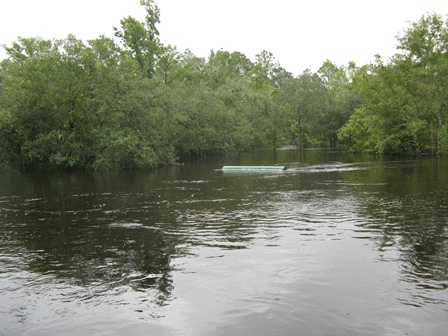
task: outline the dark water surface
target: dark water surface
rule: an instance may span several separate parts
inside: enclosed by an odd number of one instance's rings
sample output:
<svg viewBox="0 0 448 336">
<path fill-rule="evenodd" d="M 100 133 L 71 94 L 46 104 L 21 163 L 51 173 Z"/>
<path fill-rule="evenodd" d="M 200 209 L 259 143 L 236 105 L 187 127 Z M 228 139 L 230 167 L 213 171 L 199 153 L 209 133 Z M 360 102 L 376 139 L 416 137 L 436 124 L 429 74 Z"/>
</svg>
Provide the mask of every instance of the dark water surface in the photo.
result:
<svg viewBox="0 0 448 336">
<path fill-rule="evenodd" d="M 25 174 L 4 171 L 0 173 L 0 335 L 376 335 L 448 335 L 448 158 L 386 159 L 347 156 L 327 151 L 306 151 L 302 157 L 295 151 L 284 151 L 192 160 L 182 166 L 148 172 L 130 172 L 91 174 Z M 224 165 L 288 165 L 287 172 L 224 172 L 219 169 Z"/>
</svg>

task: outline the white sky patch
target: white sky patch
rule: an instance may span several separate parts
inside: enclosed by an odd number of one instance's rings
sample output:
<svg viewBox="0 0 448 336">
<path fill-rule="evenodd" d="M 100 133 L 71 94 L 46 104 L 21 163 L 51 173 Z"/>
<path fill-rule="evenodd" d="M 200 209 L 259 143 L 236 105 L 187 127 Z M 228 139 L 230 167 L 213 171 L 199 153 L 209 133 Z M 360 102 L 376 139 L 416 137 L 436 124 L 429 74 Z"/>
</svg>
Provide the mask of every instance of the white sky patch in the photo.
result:
<svg viewBox="0 0 448 336">
<path fill-rule="evenodd" d="M 161 11 L 160 37 L 163 43 L 177 46 L 180 52 L 189 49 L 197 56 L 207 57 L 211 49 L 217 50 L 238 51 L 252 59 L 263 50 L 271 51 L 283 67 L 296 75 L 308 68 L 315 72 L 327 58 L 337 65 L 346 65 L 351 59 L 359 65 L 370 63 L 378 52 L 386 60 L 396 52 L 396 35 L 408 26 L 408 22 L 416 21 L 426 13 L 448 14 L 448 2 L 440 0 L 413 1 L 405 0 L 378 0 L 374 1 L 346 0 L 316 0 L 312 1 L 290 0 L 155 0 Z M 112 26 L 120 26 L 120 19 L 129 15 L 143 21 L 145 10 L 139 6 L 139 0 L 80 0 L 76 1 L 56 0 L 5 1 L 0 12 L 0 44 L 9 45 L 19 37 L 65 38 L 70 32 L 82 40 L 98 38 L 101 34 L 113 37 Z M 6 58 L 3 49 L 0 53 L 0 59 Z"/>
</svg>

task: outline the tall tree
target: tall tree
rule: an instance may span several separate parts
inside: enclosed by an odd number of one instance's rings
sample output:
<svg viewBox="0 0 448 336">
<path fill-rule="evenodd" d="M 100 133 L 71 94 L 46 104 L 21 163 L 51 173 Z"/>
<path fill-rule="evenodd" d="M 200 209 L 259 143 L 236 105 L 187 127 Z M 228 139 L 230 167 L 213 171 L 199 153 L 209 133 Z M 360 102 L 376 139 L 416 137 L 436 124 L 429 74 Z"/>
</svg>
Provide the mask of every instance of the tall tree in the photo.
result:
<svg viewBox="0 0 448 336">
<path fill-rule="evenodd" d="M 333 147 L 337 146 L 337 131 L 347 122 L 349 117 L 353 114 L 355 108 L 361 106 L 361 101 L 359 97 L 353 89 L 353 80 L 356 74 L 359 69 L 354 62 L 349 62 L 347 66 L 337 66 L 329 60 L 326 60 L 318 71 L 319 76 L 321 77 L 328 93 L 328 101 L 325 109 L 322 114 L 316 130 L 321 136 L 322 145 Z"/>
<path fill-rule="evenodd" d="M 160 55 L 157 64 L 155 72 L 155 76 L 165 84 L 169 85 L 174 81 L 180 79 L 183 72 L 183 68 L 181 64 L 181 56 L 175 47 L 169 45 L 161 47 L 160 51 Z"/>
<path fill-rule="evenodd" d="M 410 28 L 397 38 L 399 42 L 398 49 L 403 52 L 396 55 L 395 63 L 405 71 L 413 73 L 414 83 L 413 87 L 408 87 L 408 90 L 412 90 L 413 97 L 418 98 L 413 105 L 420 111 L 421 119 L 425 122 L 431 141 L 430 147 L 433 152 L 440 153 L 448 149 L 448 60 L 448 18 L 443 19 L 442 15 L 434 14 L 429 14 L 422 17 L 419 21 L 412 23 Z"/>
<path fill-rule="evenodd" d="M 349 148 L 353 148 L 353 144 L 361 145 L 362 149 L 382 153 L 395 153 L 418 154 L 423 151 L 438 153 L 448 150 L 448 129 L 447 125 L 448 111 L 448 20 L 443 20 L 440 15 L 433 14 L 424 16 L 417 22 L 412 23 L 409 29 L 399 36 L 399 52 L 392 58 L 389 64 L 385 64 L 378 55 L 376 61 L 363 76 L 357 76 L 356 88 L 364 100 L 364 105 L 357 110 L 346 126 L 342 128 L 339 135 Z M 358 127 L 364 128 L 363 132 L 357 131 Z M 369 141 L 358 137 L 370 137 Z"/>
<path fill-rule="evenodd" d="M 285 70 L 276 59 L 273 53 L 264 50 L 259 54 L 257 54 L 255 58 L 256 62 L 256 66 L 254 69 L 254 73 L 259 76 L 263 79 L 267 79 L 274 85 L 278 88 L 281 88 L 284 82 L 290 79 L 291 73 Z"/>
<path fill-rule="evenodd" d="M 157 28 L 157 24 L 160 23 L 160 10 L 153 0 L 140 0 L 140 5 L 144 7 L 146 11 L 145 21 L 141 22 L 130 16 L 121 20 L 121 29 L 114 27 L 115 36 L 119 37 L 124 46 L 126 47 L 132 56 L 138 63 L 142 72 L 143 72 L 149 77 L 153 76 L 155 69 L 157 58 L 161 51 L 161 44 L 159 38 L 159 32 Z"/>
<path fill-rule="evenodd" d="M 286 106 L 291 121 L 293 121 L 291 129 L 296 140 L 298 148 L 303 149 L 305 146 L 305 139 L 312 137 L 320 115 L 325 111 L 327 99 L 327 91 L 321 78 L 316 73 L 312 73 L 310 70 L 306 70 L 300 75 L 287 81 L 283 87 L 283 101 Z"/>
<path fill-rule="evenodd" d="M 243 54 L 239 52 L 235 52 L 231 53 L 223 50 L 218 50 L 216 53 L 213 49 L 209 55 L 206 71 L 212 87 L 216 88 L 224 84 L 228 78 L 242 77 L 246 76 L 251 70 L 253 66 L 252 62 Z"/>
</svg>

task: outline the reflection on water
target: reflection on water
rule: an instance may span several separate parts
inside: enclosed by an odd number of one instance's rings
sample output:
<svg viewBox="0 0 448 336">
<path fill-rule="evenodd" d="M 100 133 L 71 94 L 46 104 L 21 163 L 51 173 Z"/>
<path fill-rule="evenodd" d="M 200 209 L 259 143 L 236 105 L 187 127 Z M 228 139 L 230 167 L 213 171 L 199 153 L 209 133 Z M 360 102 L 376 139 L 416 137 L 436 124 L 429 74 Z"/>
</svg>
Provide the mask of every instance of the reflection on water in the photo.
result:
<svg viewBox="0 0 448 336">
<path fill-rule="evenodd" d="M 24 174 L 3 171 L 0 183 L 0 334 L 54 335 L 65 334 L 201 335 L 446 335 L 448 296 L 448 163 L 446 159 L 392 160 L 345 156 L 336 152 L 310 151 L 301 156 L 296 151 L 285 151 L 257 152 L 233 157 L 191 160 L 178 167 L 146 172 L 87 174 Z M 289 170 L 278 172 L 224 172 L 219 169 L 224 165 L 287 165 Z"/>
</svg>

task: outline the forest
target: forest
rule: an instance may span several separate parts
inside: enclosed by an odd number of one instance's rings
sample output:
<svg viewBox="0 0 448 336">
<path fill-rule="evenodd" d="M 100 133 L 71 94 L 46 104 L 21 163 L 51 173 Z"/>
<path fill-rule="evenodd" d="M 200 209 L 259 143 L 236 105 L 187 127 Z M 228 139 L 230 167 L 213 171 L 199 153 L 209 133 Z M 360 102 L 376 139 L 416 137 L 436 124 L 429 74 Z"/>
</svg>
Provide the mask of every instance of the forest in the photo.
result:
<svg viewBox="0 0 448 336">
<path fill-rule="evenodd" d="M 188 50 L 181 52 L 174 46 L 163 44 L 159 36 L 160 10 L 153 0 L 141 0 L 140 4 L 146 15 L 142 22 L 130 16 L 123 18 L 117 27 L 113 27 L 114 38 L 100 36 L 94 40 L 82 41 L 71 35 L 63 39 L 45 40 L 39 37 L 19 38 L 11 46 L 2 45 L 8 56 L 0 62 L 0 164 L 23 169 L 100 170 L 137 168 L 142 169 L 177 163 L 181 156 L 224 154 L 294 144 L 300 149 L 314 147 L 337 147 L 350 152 L 414 155 L 425 153 L 440 155 L 448 152 L 448 19 L 438 14 L 425 14 L 397 37 L 397 52 L 387 61 L 378 54 L 370 64 L 359 66 L 353 62 L 340 66 L 326 60 L 317 72 L 307 70 L 295 77 L 282 67 L 271 52 L 263 50 L 252 60 L 241 53 L 222 50 L 211 50 L 207 58 L 198 57 Z"/>
</svg>

